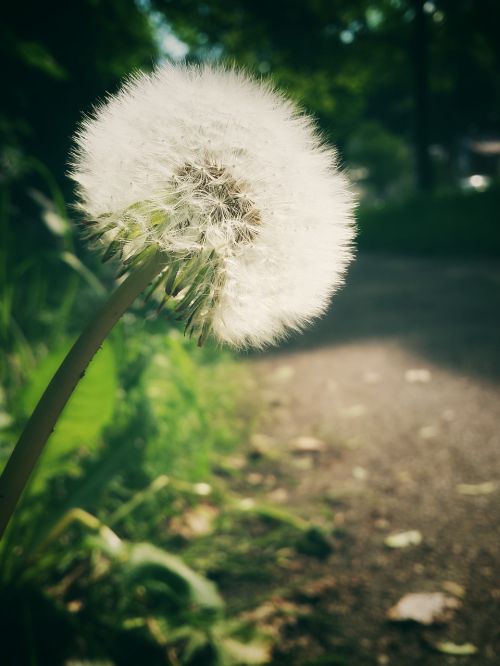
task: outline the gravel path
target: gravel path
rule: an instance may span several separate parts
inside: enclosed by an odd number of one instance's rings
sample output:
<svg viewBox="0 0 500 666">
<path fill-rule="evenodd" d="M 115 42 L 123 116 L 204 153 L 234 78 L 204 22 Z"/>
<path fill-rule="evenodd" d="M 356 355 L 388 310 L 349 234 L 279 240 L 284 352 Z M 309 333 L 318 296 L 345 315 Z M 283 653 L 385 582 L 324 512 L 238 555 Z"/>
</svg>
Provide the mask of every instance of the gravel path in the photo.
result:
<svg viewBox="0 0 500 666">
<path fill-rule="evenodd" d="M 272 496 L 308 519 L 328 522 L 344 536 L 326 563 L 312 565 L 311 578 L 332 574 L 336 584 L 317 602 L 326 615 L 339 618 L 338 649 L 326 663 L 371 664 L 500 664 L 499 618 L 500 592 L 499 531 L 500 503 L 500 267 L 491 262 L 370 256 L 357 259 L 342 293 L 334 299 L 333 310 L 309 332 L 276 352 L 254 356 L 253 361 L 265 406 L 260 431 L 289 462 L 283 488 Z M 448 623 L 429 627 L 389 623 L 385 614 L 406 593 L 444 591 L 458 598 L 462 605 Z M 418 529 L 423 543 L 393 550 L 383 544 L 388 534 Z M 476 655 L 456 657 L 440 653 L 433 647 L 440 641 L 475 645 Z M 298 456 L 293 443 L 312 450 Z"/>
</svg>

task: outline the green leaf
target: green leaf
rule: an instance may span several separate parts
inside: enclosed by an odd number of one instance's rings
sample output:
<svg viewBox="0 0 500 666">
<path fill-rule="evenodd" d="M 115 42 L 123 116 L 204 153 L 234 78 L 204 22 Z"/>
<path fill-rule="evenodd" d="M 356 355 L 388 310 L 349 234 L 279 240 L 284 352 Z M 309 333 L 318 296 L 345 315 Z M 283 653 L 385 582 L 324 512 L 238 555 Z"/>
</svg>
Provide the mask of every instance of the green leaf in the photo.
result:
<svg viewBox="0 0 500 666">
<path fill-rule="evenodd" d="M 76 471 L 71 458 L 77 448 L 82 447 L 92 452 L 99 443 L 102 430 L 111 420 L 115 407 L 117 383 L 117 375 L 114 356 L 110 345 L 106 342 L 95 356 L 64 410 L 42 456 L 29 492 L 40 492 L 49 479 L 59 474 Z M 23 393 L 21 401 L 26 414 L 30 414 L 68 351 L 70 344 L 64 346 L 52 352 L 41 362 L 32 375 L 30 383 Z"/>
<path fill-rule="evenodd" d="M 61 213 L 53 201 L 37 189 L 31 188 L 29 191 L 31 198 L 40 206 L 42 214 L 41 216 L 43 221 L 46 225 L 50 232 L 59 237 L 63 237 L 71 233 L 70 223 L 66 215 Z"/>
<path fill-rule="evenodd" d="M 63 80 L 68 77 L 68 73 L 56 60 L 43 44 L 39 42 L 20 41 L 16 44 L 18 56 L 22 59 L 23 62 L 30 66 L 40 70 L 54 79 Z"/>
<path fill-rule="evenodd" d="M 193 604 L 206 609 L 217 611 L 223 607 L 223 602 L 213 583 L 194 571 L 179 558 L 148 543 L 138 543 L 130 546 L 126 568 L 129 579 L 144 584 L 148 581 L 159 580 L 165 582 L 180 599 L 185 598 Z"/>
<path fill-rule="evenodd" d="M 93 288 L 96 293 L 101 295 L 106 293 L 106 291 L 102 284 L 92 271 L 85 266 L 76 255 L 70 252 L 66 251 L 60 254 L 60 259 L 69 266 L 85 280 L 89 286 Z"/>
</svg>

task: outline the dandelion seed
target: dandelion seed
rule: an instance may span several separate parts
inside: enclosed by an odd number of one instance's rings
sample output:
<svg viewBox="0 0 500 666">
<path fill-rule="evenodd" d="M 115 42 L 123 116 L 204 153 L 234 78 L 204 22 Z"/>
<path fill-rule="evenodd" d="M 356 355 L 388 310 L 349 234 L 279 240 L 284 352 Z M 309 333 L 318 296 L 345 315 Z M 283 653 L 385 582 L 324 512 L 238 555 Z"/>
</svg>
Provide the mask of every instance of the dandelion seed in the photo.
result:
<svg viewBox="0 0 500 666">
<path fill-rule="evenodd" d="M 84 121 L 77 135 L 71 175 L 77 184 L 81 208 L 89 221 L 89 236 L 103 247 L 105 259 L 118 256 L 132 269 L 154 246 L 169 257 L 162 281 L 166 294 L 176 296 L 176 315 L 185 322 L 186 332 L 204 338 L 210 333 L 220 341 L 239 347 L 275 343 L 289 330 L 298 330 L 323 312 L 341 281 L 352 255 L 353 226 L 352 221 L 353 198 L 346 180 L 337 168 L 336 152 L 323 144 L 312 121 L 269 86 L 236 71 L 206 66 L 201 67 L 163 65 L 152 74 L 137 74 Z"/>
</svg>

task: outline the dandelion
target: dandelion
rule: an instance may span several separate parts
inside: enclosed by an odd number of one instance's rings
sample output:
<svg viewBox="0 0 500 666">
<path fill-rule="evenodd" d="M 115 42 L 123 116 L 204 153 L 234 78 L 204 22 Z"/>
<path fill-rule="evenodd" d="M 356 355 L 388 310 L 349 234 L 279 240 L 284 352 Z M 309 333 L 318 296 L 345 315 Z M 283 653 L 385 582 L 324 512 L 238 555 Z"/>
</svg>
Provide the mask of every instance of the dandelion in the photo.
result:
<svg viewBox="0 0 500 666">
<path fill-rule="evenodd" d="M 332 294 L 341 283 L 351 257 L 353 200 L 346 179 L 338 170 L 335 150 L 324 145 L 312 121 L 272 88 L 236 71 L 215 68 L 165 65 L 150 74 L 133 75 L 118 92 L 87 117 L 77 134 L 71 174 L 78 187 L 79 205 L 86 218 L 87 236 L 103 248 L 103 259 L 120 256 L 126 277 L 81 335 L 55 375 L 28 422 L 0 479 L 0 530 L 1 534 L 60 414 L 83 373 L 106 336 L 135 298 L 149 285 L 172 300 L 178 318 L 184 320 L 186 333 L 197 336 L 201 344 L 208 336 L 237 347 L 266 345 L 278 341 L 287 331 L 300 329 L 324 311 Z"/>
<path fill-rule="evenodd" d="M 336 168 L 336 152 L 323 144 L 311 120 L 267 84 L 260 83 L 237 71 L 214 68 L 164 65 L 151 75 L 132 76 L 119 93 L 97 109 L 78 131 L 72 174 L 78 186 L 80 206 L 89 221 L 90 236 L 99 240 L 107 257 L 119 252 L 128 265 L 156 246 L 169 257 L 163 283 L 168 295 L 184 289 L 176 309 L 185 319 L 188 332 L 204 336 L 210 331 L 218 340 L 236 346 L 261 346 L 279 340 L 288 329 L 299 329 L 324 311 L 332 294 L 340 284 L 351 256 L 353 199 L 344 176 Z"/>
</svg>

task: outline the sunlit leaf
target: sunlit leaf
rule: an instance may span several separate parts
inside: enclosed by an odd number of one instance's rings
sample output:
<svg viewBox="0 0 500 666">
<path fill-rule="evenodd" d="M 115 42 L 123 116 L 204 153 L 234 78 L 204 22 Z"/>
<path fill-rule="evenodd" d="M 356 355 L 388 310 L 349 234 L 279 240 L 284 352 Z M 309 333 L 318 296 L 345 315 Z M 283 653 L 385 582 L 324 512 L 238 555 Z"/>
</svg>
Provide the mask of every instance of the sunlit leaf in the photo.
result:
<svg viewBox="0 0 500 666">
<path fill-rule="evenodd" d="M 115 408 L 117 381 L 115 361 L 111 346 L 105 342 L 102 348 L 95 356 L 68 403 L 43 453 L 31 486 L 31 492 L 38 492 L 43 488 L 48 479 L 63 472 L 72 471 L 71 456 L 80 447 L 90 451 L 95 449 L 100 440 L 100 435 L 103 429 L 111 420 Z M 48 355 L 39 365 L 31 376 L 31 380 L 22 397 L 23 409 L 27 415 L 32 412 L 42 394 L 67 352 L 70 345 L 66 344 Z"/>
<path fill-rule="evenodd" d="M 148 580 L 160 579 L 169 584 L 180 598 L 185 597 L 195 605 L 212 610 L 222 609 L 223 603 L 213 583 L 194 571 L 179 558 L 148 543 L 141 543 L 131 545 L 126 565 L 126 572 L 131 580 L 146 585 Z"/>
<path fill-rule="evenodd" d="M 31 197 L 42 209 L 42 213 L 41 218 L 51 232 L 52 233 L 57 236 L 64 236 L 70 232 L 70 224 L 68 219 L 58 211 L 54 202 L 44 194 L 38 190 L 32 188 L 29 192 Z"/>
<path fill-rule="evenodd" d="M 221 641 L 220 649 L 222 658 L 222 663 L 226 666 L 239 666 L 243 665 L 248 666 L 259 665 L 269 663 L 271 657 L 269 644 L 255 642 L 249 643 L 243 643 L 231 638 L 226 638 Z"/>
</svg>

